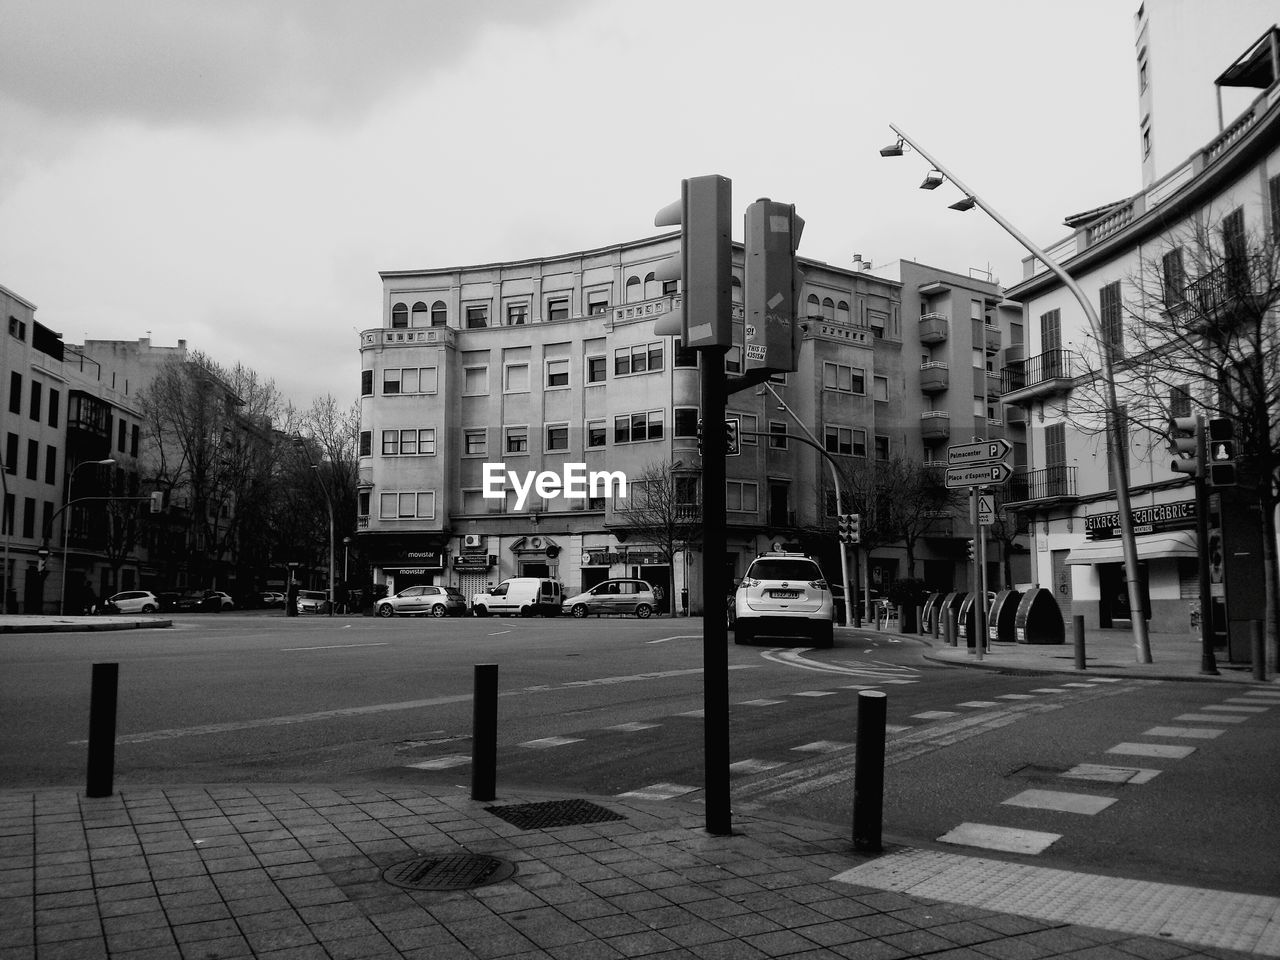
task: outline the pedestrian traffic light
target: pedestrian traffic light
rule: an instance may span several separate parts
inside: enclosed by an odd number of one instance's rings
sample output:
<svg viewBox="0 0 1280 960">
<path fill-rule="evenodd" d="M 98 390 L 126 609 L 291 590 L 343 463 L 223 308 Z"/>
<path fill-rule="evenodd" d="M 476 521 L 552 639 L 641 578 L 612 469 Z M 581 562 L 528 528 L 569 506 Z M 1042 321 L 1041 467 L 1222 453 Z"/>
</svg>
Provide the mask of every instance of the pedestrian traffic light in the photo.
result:
<svg viewBox="0 0 1280 960">
<path fill-rule="evenodd" d="M 1176 457 L 1171 463 L 1171 469 L 1175 472 L 1189 474 L 1197 478 L 1203 477 L 1203 420 L 1198 416 L 1170 418 L 1171 433 L 1170 448 Z"/>
<path fill-rule="evenodd" d="M 970 538 L 967 542 L 967 555 L 969 560 L 973 560 L 976 559 L 976 553 L 975 540 Z"/>
<path fill-rule="evenodd" d="M 739 434 L 739 418 L 725 418 L 725 444 L 726 456 L 738 456 L 741 452 Z"/>
<path fill-rule="evenodd" d="M 776 202 L 763 198 L 748 206 L 745 217 L 744 311 L 745 315 L 743 373 L 747 382 L 759 382 L 775 373 L 795 371 L 797 367 L 796 355 L 799 341 L 796 327 L 797 311 L 803 276 L 798 268 L 795 255 L 804 225 L 804 220 L 796 215 L 794 205 Z"/>
<path fill-rule="evenodd" d="M 700 417 L 697 422 L 697 430 L 696 434 L 697 440 L 697 452 L 700 457 L 703 455 L 703 421 Z"/>
<path fill-rule="evenodd" d="M 655 334 L 680 336 L 683 348 L 729 347 L 732 343 L 731 315 L 732 251 L 730 220 L 731 208 L 731 181 L 719 174 L 683 179 L 681 199 L 661 209 L 655 217 L 655 226 L 681 226 L 681 241 L 679 254 L 654 270 L 657 280 L 679 279 L 683 301 L 680 308 L 664 316 L 655 326 Z"/>
<path fill-rule="evenodd" d="M 164 495 L 162 491 L 155 491 L 150 494 L 150 513 L 155 514 L 162 512 L 163 506 Z"/>
<path fill-rule="evenodd" d="M 1236 484 L 1236 447 L 1233 421 L 1223 418 L 1216 418 L 1208 421 L 1207 426 L 1206 462 L 1209 482 L 1212 486 L 1231 486 Z"/>
</svg>

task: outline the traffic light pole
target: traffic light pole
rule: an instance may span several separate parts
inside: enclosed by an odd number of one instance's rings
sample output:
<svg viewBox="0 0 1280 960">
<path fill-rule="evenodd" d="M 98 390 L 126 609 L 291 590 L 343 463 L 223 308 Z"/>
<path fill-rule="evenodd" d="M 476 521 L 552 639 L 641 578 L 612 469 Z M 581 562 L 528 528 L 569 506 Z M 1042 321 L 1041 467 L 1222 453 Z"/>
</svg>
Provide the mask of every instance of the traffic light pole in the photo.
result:
<svg viewBox="0 0 1280 960">
<path fill-rule="evenodd" d="M 1209 539 L 1209 494 L 1207 481 L 1204 475 L 1207 469 L 1205 430 L 1201 429 L 1199 433 L 1199 455 L 1201 468 L 1194 478 L 1194 485 L 1196 501 L 1198 558 L 1198 588 L 1200 603 L 1201 662 L 1200 673 L 1206 675 L 1219 675 L 1213 645 L 1212 603 L 1208 549 Z"/>
<path fill-rule="evenodd" d="M 726 347 L 711 346 L 699 348 L 701 364 L 701 403 L 704 421 L 703 488 L 703 652 L 704 674 L 704 777 L 706 830 L 713 835 L 729 835 L 732 831 L 729 765 L 728 631 L 726 609 L 728 594 L 725 565 L 727 536 L 726 507 L 726 448 L 724 424 L 727 392 L 725 365 Z"/>
</svg>

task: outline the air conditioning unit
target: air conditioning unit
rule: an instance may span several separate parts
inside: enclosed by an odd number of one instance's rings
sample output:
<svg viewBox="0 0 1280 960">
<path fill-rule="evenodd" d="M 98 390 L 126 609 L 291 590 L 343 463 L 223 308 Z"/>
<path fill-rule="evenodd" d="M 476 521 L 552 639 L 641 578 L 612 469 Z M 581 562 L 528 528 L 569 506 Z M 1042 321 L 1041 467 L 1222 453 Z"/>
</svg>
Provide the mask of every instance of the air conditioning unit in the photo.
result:
<svg viewBox="0 0 1280 960">
<path fill-rule="evenodd" d="M 482 536 L 475 534 L 468 534 L 463 536 L 463 544 L 464 548 L 477 548 L 481 546 L 482 542 Z"/>
</svg>

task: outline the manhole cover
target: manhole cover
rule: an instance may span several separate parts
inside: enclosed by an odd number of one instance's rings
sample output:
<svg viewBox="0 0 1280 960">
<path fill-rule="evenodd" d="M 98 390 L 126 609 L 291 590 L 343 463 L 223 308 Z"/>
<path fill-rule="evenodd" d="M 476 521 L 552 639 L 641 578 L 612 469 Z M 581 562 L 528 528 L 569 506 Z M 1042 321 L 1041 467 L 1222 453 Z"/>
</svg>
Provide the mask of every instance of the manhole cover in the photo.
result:
<svg viewBox="0 0 1280 960">
<path fill-rule="evenodd" d="M 485 809 L 521 829 L 543 829 L 624 820 L 623 816 L 603 807 L 585 800 L 575 799 L 490 807 Z"/>
<path fill-rule="evenodd" d="M 396 886 L 414 890 L 447 891 L 468 889 L 500 882 L 512 876 L 517 869 L 514 863 L 491 856 L 462 853 L 437 855 L 425 855 L 388 867 L 382 874 L 384 880 Z"/>
</svg>

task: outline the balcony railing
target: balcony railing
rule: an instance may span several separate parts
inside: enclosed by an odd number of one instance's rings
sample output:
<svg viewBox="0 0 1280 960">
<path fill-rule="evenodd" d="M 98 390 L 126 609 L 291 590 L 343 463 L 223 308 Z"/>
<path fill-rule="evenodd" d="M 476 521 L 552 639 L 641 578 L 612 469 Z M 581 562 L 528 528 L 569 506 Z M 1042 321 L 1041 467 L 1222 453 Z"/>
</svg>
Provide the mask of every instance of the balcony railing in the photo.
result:
<svg viewBox="0 0 1280 960">
<path fill-rule="evenodd" d="M 939 361 L 928 361 L 921 364 L 920 371 L 922 391 L 930 393 L 946 390 L 949 386 L 949 368 L 947 363 Z"/>
<path fill-rule="evenodd" d="M 412 328 L 375 328 L 362 331 L 360 335 L 362 348 L 378 346 L 419 346 L 428 344 L 453 345 L 455 336 L 455 329 L 445 326 Z"/>
<path fill-rule="evenodd" d="M 945 314 L 934 312 L 922 315 L 919 321 L 918 336 L 921 343 L 932 344 L 946 340 L 948 336 L 949 318 Z"/>
<path fill-rule="evenodd" d="M 1021 394 L 1031 396 L 1053 393 L 1064 388 L 1077 376 L 1079 365 L 1075 352 L 1059 348 L 1050 350 L 1020 362 L 1010 364 L 1001 370 L 1001 391 L 1008 403 L 1010 394 Z"/>
<path fill-rule="evenodd" d="M 921 434 L 923 439 L 927 441 L 932 440 L 949 439 L 951 432 L 950 415 L 948 411 L 941 410 L 935 411 L 929 410 L 921 412 Z"/>
<path fill-rule="evenodd" d="M 1013 503 L 1021 503 L 1033 501 L 1071 499 L 1077 497 L 1077 467 L 1062 465 L 1055 465 L 1041 469 L 1015 472 L 1010 479 L 1006 501 Z"/>
</svg>

